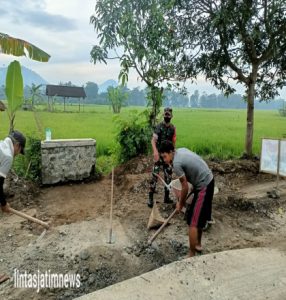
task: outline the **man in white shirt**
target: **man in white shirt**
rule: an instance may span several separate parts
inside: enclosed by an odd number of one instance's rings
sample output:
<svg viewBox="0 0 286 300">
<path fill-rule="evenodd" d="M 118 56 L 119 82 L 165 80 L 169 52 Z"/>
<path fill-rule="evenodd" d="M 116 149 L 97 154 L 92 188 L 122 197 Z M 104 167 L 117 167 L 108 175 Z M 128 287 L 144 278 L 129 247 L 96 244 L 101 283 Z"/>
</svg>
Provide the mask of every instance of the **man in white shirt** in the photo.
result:
<svg viewBox="0 0 286 300">
<path fill-rule="evenodd" d="M 20 154 L 24 155 L 24 151 L 26 142 L 25 136 L 20 132 L 15 130 L 6 138 L 2 141 L 0 141 L 0 200 L 1 208 L 3 212 L 9 212 L 9 205 L 6 201 L 5 196 L 3 189 L 4 181 L 12 166 L 13 160 L 16 155 Z M 9 276 L 0 273 L 0 284 L 9 279 Z"/>
<path fill-rule="evenodd" d="M 16 155 L 20 154 L 24 155 L 24 151 L 26 143 L 26 139 L 24 135 L 19 131 L 15 130 L 6 138 L 2 141 L 0 141 L 0 200 L 1 208 L 3 212 L 9 212 L 9 206 L 6 201 L 3 189 L 4 181 L 12 166 L 13 160 Z"/>
</svg>

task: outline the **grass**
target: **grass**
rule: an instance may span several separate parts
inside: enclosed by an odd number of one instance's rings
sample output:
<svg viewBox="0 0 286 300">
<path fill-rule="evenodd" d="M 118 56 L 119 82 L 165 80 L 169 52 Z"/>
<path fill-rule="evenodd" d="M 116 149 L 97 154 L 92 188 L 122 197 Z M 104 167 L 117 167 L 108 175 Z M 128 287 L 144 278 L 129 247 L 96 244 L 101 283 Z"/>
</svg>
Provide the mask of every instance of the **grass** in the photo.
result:
<svg viewBox="0 0 286 300">
<path fill-rule="evenodd" d="M 186 147 L 204 156 L 211 156 L 221 158 L 226 158 L 237 157 L 241 155 L 244 149 L 244 145 L 246 120 L 246 110 L 218 110 L 196 109 L 179 109 L 175 108 L 173 122 L 177 129 L 177 147 Z M 97 142 L 97 156 L 108 155 L 110 149 L 115 145 L 115 125 L 112 120 L 114 116 L 108 106 L 91 105 L 84 108 L 84 112 L 77 113 L 78 107 L 74 106 L 67 106 L 67 110 L 74 109 L 74 112 L 57 112 L 51 113 L 44 111 L 31 112 L 27 111 L 19 111 L 16 115 L 16 124 L 15 128 L 22 131 L 27 135 L 31 135 L 44 139 L 45 128 L 52 128 L 52 139 L 85 138 L 94 138 Z M 261 138 L 265 137 L 282 138 L 286 133 L 286 118 L 279 115 L 279 111 L 260 111 L 256 110 L 255 115 L 253 149 L 253 153 L 260 154 Z M 2 112 L 0 115 L 0 139 L 2 139 L 7 135 L 9 122 L 7 114 Z M 124 117 L 132 108 L 122 108 L 121 116 Z M 136 110 L 143 110 L 142 106 Z"/>
<path fill-rule="evenodd" d="M 221 158 L 237 157 L 243 154 L 246 129 L 246 110 L 206 110 L 180 109 L 175 111 L 173 121 L 177 128 L 177 147 L 187 147 L 200 154 L 206 156 L 213 156 Z M 281 138 L 286 132 L 286 118 L 281 117 L 277 111 L 259 111 L 255 111 L 254 124 L 253 153 L 260 154 L 261 137 L 268 137 Z"/>
</svg>

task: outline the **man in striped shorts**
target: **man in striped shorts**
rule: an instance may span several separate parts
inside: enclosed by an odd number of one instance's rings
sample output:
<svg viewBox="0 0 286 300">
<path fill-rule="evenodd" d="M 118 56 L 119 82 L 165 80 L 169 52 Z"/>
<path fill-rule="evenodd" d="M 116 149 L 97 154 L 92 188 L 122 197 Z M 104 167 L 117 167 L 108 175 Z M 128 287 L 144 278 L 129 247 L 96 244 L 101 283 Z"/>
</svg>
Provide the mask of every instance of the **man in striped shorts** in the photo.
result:
<svg viewBox="0 0 286 300">
<path fill-rule="evenodd" d="M 190 247 L 189 256 L 191 257 L 202 251 L 202 247 L 201 242 L 203 230 L 209 220 L 211 222 L 212 202 L 214 191 L 214 179 L 211 171 L 204 160 L 195 153 L 185 148 L 180 148 L 175 151 L 173 144 L 169 142 L 163 142 L 159 150 L 160 154 L 166 164 L 172 165 L 174 173 L 178 176 L 182 185 L 181 197 L 177 203 L 177 211 L 180 212 L 185 204 L 188 193 L 188 181 L 193 185 L 194 193 L 194 197 L 190 206 L 186 213 L 186 217 L 189 228 L 189 241 Z"/>
</svg>

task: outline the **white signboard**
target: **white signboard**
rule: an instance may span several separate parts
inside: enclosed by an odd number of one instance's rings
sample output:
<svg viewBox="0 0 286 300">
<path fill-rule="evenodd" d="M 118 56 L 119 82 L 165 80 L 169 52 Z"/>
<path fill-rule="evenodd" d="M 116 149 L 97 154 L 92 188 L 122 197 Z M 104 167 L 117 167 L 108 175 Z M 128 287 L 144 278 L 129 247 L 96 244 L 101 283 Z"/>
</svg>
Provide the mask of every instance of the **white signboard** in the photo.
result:
<svg viewBox="0 0 286 300">
<path fill-rule="evenodd" d="M 286 176 L 286 140 L 281 140 L 280 143 L 280 167 L 279 174 L 282 176 Z"/>
<path fill-rule="evenodd" d="M 279 154 L 278 147 L 280 143 L 280 150 L 279 171 L 279 175 L 284 176 L 286 176 L 286 140 L 272 139 L 262 139 L 261 157 L 260 162 L 260 171 L 277 175 L 278 161 L 278 152 Z"/>
</svg>

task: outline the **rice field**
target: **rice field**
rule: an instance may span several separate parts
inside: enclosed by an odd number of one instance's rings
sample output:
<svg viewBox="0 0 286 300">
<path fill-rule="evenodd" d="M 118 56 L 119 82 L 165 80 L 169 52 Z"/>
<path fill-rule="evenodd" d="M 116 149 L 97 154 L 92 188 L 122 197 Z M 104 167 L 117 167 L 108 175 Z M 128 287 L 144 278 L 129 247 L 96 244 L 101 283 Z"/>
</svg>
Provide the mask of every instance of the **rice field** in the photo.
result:
<svg viewBox="0 0 286 300">
<path fill-rule="evenodd" d="M 180 109 L 174 108 L 174 116 L 172 121 L 177 129 L 177 147 L 186 147 L 204 156 L 211 156 L 221 158 L 237 157 L 241 155 L 244 149 L 244 145 L 246 120 L 246 110 L 234 110 Z M 51 128 L 53 139 L 88 138 L 94 138 L 97 142 L 97 153 L 99 156 L 108 154 L 110 149 L 115 145 L 115 124 L 113 120 L 114 115 L 108 106 L 85 105 L 83 112 L 78 113 L 78 106 L 67 107 L 68 112 L 49 112 L 40 110 L 36 112 L 24 111 L 18 111 L 15 118 L 16 123 L 15 128 L 22 131 L 27 135 L 35 136 L 44 140 L 45 132 L 45 128 Z M 286 118 L 279 115 L 278 111 L 261 111 L 256 110 L 255 115 L 253 153 L 260 154 L 261 137 L 267 137 L 280 138 L 286 135 Z M 6 112 L 0 112 L 0 139 L 4 138 L 8 132 L 9 120 Z M 127 107 L 122 109 L 121 116 L 124 118 L 130 111 L 135 109 L 139 111 L 145 109 L 142 107 Z"/>
</svg>

